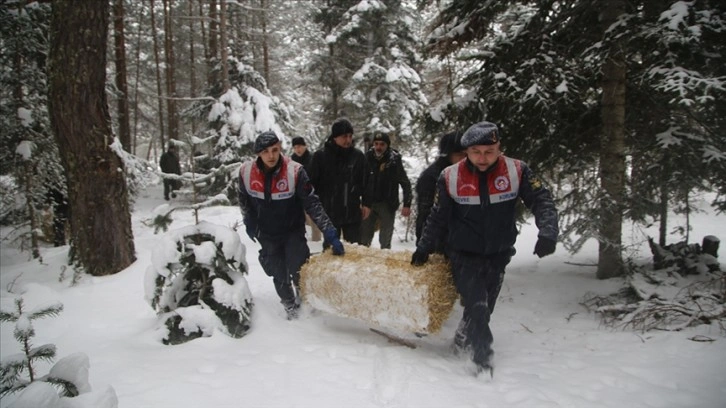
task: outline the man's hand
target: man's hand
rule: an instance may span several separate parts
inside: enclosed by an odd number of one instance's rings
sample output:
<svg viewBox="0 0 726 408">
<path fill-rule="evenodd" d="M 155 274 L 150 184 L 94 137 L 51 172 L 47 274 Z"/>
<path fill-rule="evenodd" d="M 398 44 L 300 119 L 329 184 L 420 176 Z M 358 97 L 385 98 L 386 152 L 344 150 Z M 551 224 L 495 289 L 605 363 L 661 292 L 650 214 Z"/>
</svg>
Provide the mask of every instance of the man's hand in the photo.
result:
<svg viewBox="0 0 726 408">
<path fill-rule="evenodd" d="M 361 209 L 362 219 L 365 220 L 370 215 L 371 211 L 370 207 L 362 206 L 361 205 Z"/>
<path fill-rule="evenodd" d="M 555 252 L 556 245 L 556 241 L 546 238 L 540 237 L 537 242 L 535 246 L 534 253 L 540 258 L 544 257 L 551 254 Z"/>
<path fill-rule="evenodd" d="M 401 215 L 404 217 L 406 217 L 410 216 L 411 211 L 410 207 L 403 207 L 401 211 Z"/>
<path fill-rule="evenodd" d="M 257 228 L 255 225 L 251 224 L 246 224 L 245 226 L 246 232 L 249 238 L 254 242 L 256 242 Z"/>
<path fill-rule="evenodd" d="M 411 264 L 415 266 L 420 266 L 424 264 L 428 261 L 429 255 L 428 253 L 422 250 L 417 248 L 415 252 L 413 253 L 411 261 Z"/>
</svg>

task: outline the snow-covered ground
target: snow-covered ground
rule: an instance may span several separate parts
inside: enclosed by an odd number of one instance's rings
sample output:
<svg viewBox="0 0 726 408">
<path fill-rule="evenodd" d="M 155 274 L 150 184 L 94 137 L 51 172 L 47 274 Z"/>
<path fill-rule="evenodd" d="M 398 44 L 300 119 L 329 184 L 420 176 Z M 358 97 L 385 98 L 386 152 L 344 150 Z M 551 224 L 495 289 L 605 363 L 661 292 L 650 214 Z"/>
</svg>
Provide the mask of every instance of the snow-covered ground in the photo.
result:
<svg viewBox="0 0 726 408">
<path fill-rule="evenodd" d="M 557 254 L 540 260 L 532 254 L 537 232 L 533 224 L 525 225 L 517 243 L 518 253 L 510 264 L 492 322 L 496 367 L 494 380 L 474 377 L 467 362 L 451 354 L 450 343 L 462 309 L 457 305 L 441 332 L 421 339 L 409 336 L 418 346 L 413 349 L 390 343 L 364 323 L 305 309 L 299 321 L 287 321 L 272 284 L 257 262 L 258 245 L 241 233 L 250 270 L 247 279 L 255 301 L 251 331 L 240 340 L 218 333 L 177 346 L 165 346 L 158 341 L 157 316 L 144 299 L 144 276 L 159 236 L 142 223 L 163 200 L 160 186 L 153 186 L 139 197 L 132 215 L 138 261 L 125 270 L 108 277 L 84 277 L 76 286 L 70 286 L 71 270 L 62 271 L 68 247 L 42 249 L 43 264 L 33 261 L 3 240 L 0 249 L 0 298 L 3 310 L 12 311 L 14 297 L 22 295 L 29 307 L 61 302 L 65 309 L 58 317 L 35 320 L 35 345 L 50 343 L 57 345 L 57 359 L 81 351 L 90 357 L 90 385 L 97 391 L 112 385 L 121 407 L 314 407 L 686 407 L 723 408 L 726 404 L 726 340 L 718 325 L 704 325 L 678 332 L 630 332 L 606 327 L 580 304 L 586 292 L 608 294 L 621 287 L 621 280 L 598 281 L 593 266 L 597 259 L 597 244 L 591 241 L 582 252 L 572 257 L 559 246 Z M 726 217 L 707 212 L 693 215 L 692 241 L 699 242 L 706 234 L 725 239 Z M 236 207 L 216 207 L 202 210 L 201 219 L 230 227 L 242 217 Z M 20 352 L 10 322 L 0 325 L 1 358 Z M 639 230 L 627 229 L 625 239 L 638 242 L 645 258 L 650 254 Z M 176 214 L 172 229 L 194 223 L 192 213 Z M 400 227 L 394 236 L 394 249 L 411 250 L 414 244 L 399 239 L 403 234 Z M 10 394 L 0 401 L 2 408 L 11 404 L 16 397 Z M 700 334 L 716 341 L 700 342 L 688 340 Z M 312 252 L 320 251 L 320 243 L 311 243 Z M 39 371 L 44 374 L 50 365 L 43 363 Z"/>
</svg>

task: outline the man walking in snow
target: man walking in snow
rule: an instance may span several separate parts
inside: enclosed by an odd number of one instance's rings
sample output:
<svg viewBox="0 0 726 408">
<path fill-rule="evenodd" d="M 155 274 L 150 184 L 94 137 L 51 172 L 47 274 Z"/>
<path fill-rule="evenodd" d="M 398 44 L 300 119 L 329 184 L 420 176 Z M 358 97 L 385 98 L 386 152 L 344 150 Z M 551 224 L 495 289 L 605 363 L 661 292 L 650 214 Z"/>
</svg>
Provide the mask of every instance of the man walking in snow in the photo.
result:
<svg viewBox="0 0 726 408">
<path fill-rule="evenodd" d="M 558 214 L 550 193 L 524 162 L 504 156 L 500 149 L 500 135 L 497 126 L 489 122 L 480 122 L 468 128 L 461 138 L 461 145 L 466 148 L 467 158 L 444 169 L 437 182 L 437 198 L 411 260 L 412 265 L 422 265 L 427 261 L 436 241 L 446 234 L 447 254 L 450 259 L 453 277 L 464 307 L 463 316 L 454 338 L 454 347 L 457 352 L 470 351 L 478 373 L 484 371 L 492 372 L 493 338 L 489 323 L 503 280 L 505 269 L 515 252 L 514 247 L 517 233 L 516 218 L 516 204 L 519 199 L 533 212 L 540 233 L 534 251 L 540 258 L 554 253 L 558 234 Z"/>
<path fill-rule="evenodd" d="M 162 173 L 181 175 L 181 171 L 179 159 L 176 146 L 170 141 L 166 152 L 161 155 L 159 163 Z M 168 201 L 171 195 L 172 198 L 176 198 L 176 194 L 173 191 L 177 189 L 180 181 L 168 178 L 163 178 L 164 195 L 164 199 Z"/>
<path fill-rule="evenodd" d="M 312 155 L 308 149 L 304 137 L 292 137 L 292 144 L 293 152 L 290 157 L 294 161 L 301 164 L 309 176 L 311 161 L 312 163 Z M 321 240 L 321 232 L 317 227 L 310 217 L 306 213 L 306 224 L 311 227 L 311 240 L 316 242 Z"/>
<path fill-rule="evenodd" d="M 415 188 L 417 199 L 417 212 L 415 229 L 416 237 L 416 244 L 420 239 L 426 219 L 430 213 L 434 203 L 437 181 L 441 172 L 450 165 L 458 162 L 466 157 L 466 151 L 461 145 L 460 141 L 463 131 L 457 130 L 444 134 L 439 141 L 439 157 L 421 173 L 416 183 Z M 445 254 L 445 241 L 438 241 L 434 247 L 434 252 Z"/>
<path fill-rule="evenodd" d="M 363 152 L 353 146 L 353 128 L 351 122 L 344 118 L 338 118 L 331 127 L 331 133 L 323 148 L 314 153 L 310 173 L 310 178 L 326 212 L 330 217 L 337 230 L 348 243 L 360 243 L 361 235 L 361 221 L 370 215 L 370 196 L 367 184 L 367 179 L 369 171 Z M 329 244 L 324 241 L 324 248 Z"/>
<path fill-rule="evenodd" d="M 390 136 L 386 133 L 379 132 L 374 135 L 372 148 L 365 153 L 370 171 L 369 181 L 372 195 L 372 205 L 369 217 L 362 221 L 361 230 L 361 245 L 370 246 L 375 232 L 376 222 L 380 223 L 379 241 L 381 249 L 390 249 L 394 226 L 396 212 L 400 204 L 399 197 L 399 184 L 403 191 L 403 205 L 401 213 L 404 217 L 409 217 L 412 198 L 411 184 L 404 168 L 401 154 L 390 147 Z"/>
<path fill-rule="evenodd" d="M 297 317 L 300 304 L 299 285 L 300 269 L 310 256 L 310 252 L 305 236 L 305 212 L 309 215 L 324 234 L 335 255 L 344 255 L 344 248 L 331 221 L 323 209 L 302 165 L 281 154 L 281 142 L 273 131 L 268 131 L 259 135 L 254 144 L 254 151 L 257 155 L 257 160 L 244 162 L 240 169 L 239 201 L 247 234 L 253 242 L 259 241 L 261 248 L 259 252 L 259 261 L 266 274 L 272 277 L 276 291 L 285 309 L 289 320 Z"/>
</svg>

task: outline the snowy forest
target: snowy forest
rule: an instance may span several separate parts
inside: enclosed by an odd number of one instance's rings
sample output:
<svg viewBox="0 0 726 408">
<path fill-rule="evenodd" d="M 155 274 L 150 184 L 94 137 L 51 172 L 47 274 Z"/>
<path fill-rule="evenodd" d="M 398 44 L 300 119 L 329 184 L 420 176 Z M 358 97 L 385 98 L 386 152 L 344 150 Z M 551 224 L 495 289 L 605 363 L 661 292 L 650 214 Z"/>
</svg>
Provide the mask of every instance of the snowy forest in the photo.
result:
<svg viewBox="0 0 726 408">
<path fill-rule="evenodd" d="M 273 129 L 289 152 L 292 137 L 303 136 L 312 151 L 322 147 L 336 118 L 348 117 L 355 128 L 354 143 L 363 151 L 375 131 L 391 134 L 392 146 L 406 156 L 409 176 L 414 183 L 421 168 L 436 159 L 440 135 L 487 119 L 500 127 L 503 152 L 526 162 L 551 189 L 561 218 L 558 251 L 576 255 L 589 243 L 596 242 L 596 261 L 588 271 L 603 283 L 639 272 L 638 259 L 651 257 L 667 268 L 675 255 L 681 268 L 694 270 L 692 259 L 704 247 L 706 271 L 719 271 L 717 237 L 692 236 L 691 216 L 707 210 L 721 220 L 726 209 L 726 2 L 718 0 L 673 1 L 651 0 L 530 0 L 4 0 L 0 8 L 0 224 L 4 229 L 2 245 L 15 247 L 42 263 L 42 247 L 52 244 L 52 220 L 47 219 L 53 193 L 66 197 L 70 210 L 67 229 L 69 251 L 64 263 L 74 276 L 107 277 L 134 265 L 138 252 L 132 216 L 143 191 L 165 178 L 180 181 L 194 224 L 203 223 L 202 209 L 217 205 L 236 207 L 239 165 L 254 157 L 252 146 L 257 134 Z M 623 240 L 628 225 L 655 229 L 648 253 L 640 253 Z M 158 159 L 170 144 L 178 147 L 182 164 L 181 175 L 161 173 Z M 724 320 L 725 282 L 720 274 L 714 311 L 689 320 Z M 587 302 L 610 320 L 632 309 L 617 309 L 598 295 Z M 63 305 L 51 305 L 32 315 L 32 319 L 60 314 Z M 22 301 L 13 313 L 3 309 L 2 321 L 22 321 Z M 167 231 L 171 210 L 153 219 L 157 231 Z M 52 357 L 55 351 L 41 350 L 39 358 Z M 83 356 L 69 366 L 88 365 Z M 707 196 L 706 210 L 695 202 Z M 22 338 L 35 335 L 29 325 Z M 657 310 L 641 318 L 650 322 Z"/>
</svg>

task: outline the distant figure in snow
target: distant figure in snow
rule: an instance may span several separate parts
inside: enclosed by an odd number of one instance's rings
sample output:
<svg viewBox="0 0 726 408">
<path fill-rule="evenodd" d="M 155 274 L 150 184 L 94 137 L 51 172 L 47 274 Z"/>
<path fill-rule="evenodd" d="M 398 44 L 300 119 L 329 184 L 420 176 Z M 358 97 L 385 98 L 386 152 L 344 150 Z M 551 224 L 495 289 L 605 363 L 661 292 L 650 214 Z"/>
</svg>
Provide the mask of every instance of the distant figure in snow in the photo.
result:
<svg viewBox="0 0 726 408">
<path fill-rule="evenodd" d="M 161 155 L 159 163 L 162 173 L 181 175 L 181 171 L 179 159 L 176 146 L 170 141 L 166 152 Z M 171 198 L 176 198 L 174 191 L 180 187 L 180 181 L 165 178 L 163 179 L 164 193 L 164 199 L 168 201 Z"/>
</svg>

